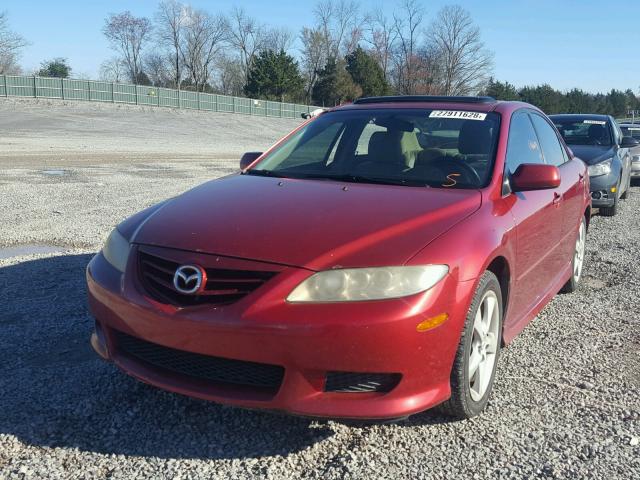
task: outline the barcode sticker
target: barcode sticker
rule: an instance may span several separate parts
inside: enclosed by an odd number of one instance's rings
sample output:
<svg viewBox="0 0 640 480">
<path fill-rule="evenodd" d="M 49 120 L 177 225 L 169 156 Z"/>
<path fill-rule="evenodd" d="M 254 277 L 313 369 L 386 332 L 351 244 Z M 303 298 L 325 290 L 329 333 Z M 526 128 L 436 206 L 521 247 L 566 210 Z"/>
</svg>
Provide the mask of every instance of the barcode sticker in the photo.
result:
<svg viewBox="0 0 640 480">
<path fill-rule="evenodd" d="M 435 110 L 430 113 L 429 118 L 451 118 L 469 120 L 473 120 L 484 121 L 487 115 L 486 113 L 467 111 L 449 111 Z"/>
<path fill-rule="evenodd" d="M 585 120 L 584 119 L 583 123 L 588 124 L 602 125 L 606 125 L 606 121 L 594 120 L 587 120 L 589 119 Z"/>
</svg>

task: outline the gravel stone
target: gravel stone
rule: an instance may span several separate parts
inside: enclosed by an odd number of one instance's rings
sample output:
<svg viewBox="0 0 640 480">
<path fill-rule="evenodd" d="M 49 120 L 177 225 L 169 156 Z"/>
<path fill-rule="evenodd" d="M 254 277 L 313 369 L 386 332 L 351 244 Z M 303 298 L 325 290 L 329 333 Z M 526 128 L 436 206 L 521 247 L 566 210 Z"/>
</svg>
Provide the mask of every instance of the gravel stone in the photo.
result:
<svg viewBox="0 0 640 480">
<path fill-rule="evenodd" d="M 70 105 L 0 101 L 0 246 L 48 245 L 59 247 L 63 252 L 27 254 L 0 258 L 0 479 L 120 479 L 145 478 L 162 479 L 265 478 L 282 479 L 467 478 L 488 479 L 583 478 L 640 479 L 640 188 L 634 187 L 615 218 L 593 217 L 589 229 L 583 283 L 577 292 L 557 296 L 502 353 L 494 392 L 486 412 L 470 421 L 452 421 L 432 410 L 392 425 L 315 420 L 222 406 L 168 393 L 138 382 L 98 359 L 87 342 L 93 323 L 86 306 L 84 268 L 115 224 L 135 211 L 237 168 L 238 151 L 264 148 L 298 122 L 204 113 Z M 64 175 L 42 175 L 44 169 L 63 169 Z M 179 149 L 164 137 L 179 134 Z"/>
</svg>

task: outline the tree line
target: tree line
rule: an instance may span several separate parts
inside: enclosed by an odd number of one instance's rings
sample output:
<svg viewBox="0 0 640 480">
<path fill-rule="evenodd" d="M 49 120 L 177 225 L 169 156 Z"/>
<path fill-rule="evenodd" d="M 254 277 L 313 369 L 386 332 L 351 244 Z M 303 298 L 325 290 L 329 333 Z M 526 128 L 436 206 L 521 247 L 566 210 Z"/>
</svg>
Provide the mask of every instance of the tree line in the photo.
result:
<svg viewBox="0 0 640 480">
<path fill-rule="evenodd" d="M 162 0 L 151 17 L 137 17 L 129 11 L 111 14 L 105 19 L 102 31 L 115 55 L 101 64 L 100 79 L 108 81 L 123 82 L 281 101 L 301 102 L 324 106 L 332 106 L 358 97 L 389 94 L 462 95 L 486 94 L 501 99 L 517 99 L 537 105 L 547 113 L 566 112 L 595 112 L 624 116 L 629 109 L 640 109 L 638 98 L 630 89 L 624 92 L 613 90 L 607 94 L 592 94 L 576 89 L 562 93 L 548 85 L 532 86 L 517 89 L 511 84 L 492 79 L 493 53 L 484 46 L 479 29 L 468 12 L 458 5 L 445 6 L 431 18 L 427 17 L 421 0 L 397 0 L 392 13 L 388 15 L 381 9 L 366 10 L 354 0 L 318 0 L 313 7 L 313 23 L 296 30 L 264 24 L 238 6 L 227 12 L 216 12 L 195 8 L 179 0 Z M 7 15 L 0 12 L 0 73 L 20 73 L 19 56 L 27 41 L 9 28 Z M 44 62 L 34 74 L 45 76 L 70 77 L 72 70 L 66 58 L 58 57 Z"/>
<path fill-rule="evenodd" d="M 518 89 L 508 82 L 500 82 L 491 78 L 482 93 L 493 97 L 499 100 L 516 100 L 526 102 L 536 106 L 548 114 L 565 113 L 585 113 L 608 114 L 618 118 L 627 117 L 631 110 L 640 111 L 640 98 L 630 89 L 623 91 L 613 89 L 608 93 L 592 94 L 576 88 L 566 92 L 559 91 L 547 84 L 536 86 L 529 86 Z"/>
</svg>

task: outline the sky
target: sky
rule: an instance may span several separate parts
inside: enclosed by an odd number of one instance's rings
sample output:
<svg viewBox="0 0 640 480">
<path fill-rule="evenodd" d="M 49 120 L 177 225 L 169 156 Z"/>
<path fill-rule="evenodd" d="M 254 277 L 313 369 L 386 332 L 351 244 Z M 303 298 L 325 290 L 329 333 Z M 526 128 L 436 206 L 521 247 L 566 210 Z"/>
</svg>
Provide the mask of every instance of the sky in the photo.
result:
<svg viewBox="0 0 640 480">
<path fill-rule="evenodd" d="M 637 46 L 640 42 L 640 2 L 633 0 L 510 0 L 460 0 L 452 2 L 441 0 L 423 0 L 427 21 L 434 17 L 439 9 L 454 2 L 468 10 L 479 27 L 485 46 L 494 52 L 494 78 L 507 81 L 519 87 L 547 83 L 562 91 L 576 87 L 593 92 L 606 92 L 613 88 L 640 91 L 640 60 Z M 43 60 L 58 57 L 67 57 L 75 74 L 97 79 L 101 62 L 114 55 L 101 31 L 107 14 L 130 10 L 134 15 L 153 17 L 158 0 L 56 0 L 26 0 L 20 1 L 0 0 L 0 11 L 8 11 L 11 28 L 31 42 L 22 55 L 21 63 L 28 72 L 35 70 Z M 285 26 L 296 32 L 303 26 L 313 25 L 313 0 L 219 0 L 211 1 L 193 0 L 184 3 L 213 12 L 227 12 L 235 5 L 244 7 L 246 11 L 264 23 L 275 26 Z M 390 17 L 397 5 L 392 1 L 381 2 L 360 0 L 363 11 L 380 4 Z"/>
</svg>

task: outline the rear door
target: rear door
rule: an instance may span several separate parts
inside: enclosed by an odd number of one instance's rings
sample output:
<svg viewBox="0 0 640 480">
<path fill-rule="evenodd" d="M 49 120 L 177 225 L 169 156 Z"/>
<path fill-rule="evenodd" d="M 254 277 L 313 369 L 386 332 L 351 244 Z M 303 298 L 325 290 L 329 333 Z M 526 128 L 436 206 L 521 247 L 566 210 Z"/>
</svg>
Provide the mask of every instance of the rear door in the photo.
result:
<svg viewBox="0 0 640 480">
<path fill-rule="evenodd" d="M 549 290 L 550 285 L 558 274 L 559 245 L 562 237 L 562 195 L 559 189 L 533 191 L 510 193 L 513 197 L 512 213 L 516 224 L 516 240 L 515 285 L 512 294 L 509 319 L 518 319 L 530 311 Z M 509 189 L 508 180 L 520 164 L 544 164 L 544 157 L 539 141 L 528 112 L 524 109 L 513 113 L 510 126 L 505 172 L 506 183 L 505 188 Z"/>
<path fill-rule="evenodd" d="M 530 115 L 541 146 L 545 162 L 558 167 L 561 175 L 561 184 L 557 191 L 561 196 L 561 200 L 558 204 L 558 208 L 562 211 L 562 235 L 560 239 L 560 246 L 556 250 L 556 257 L 554 261 L 554 270 L 560 270 L 571 261 L 575 246 L 575 239 L 582 214 L 584 194 L 584 168 L 581 161 L 575 160 L 569 161 L 568 154 L 562 145 L 554 127 L 542 116 L 532 111 Z"/>
</svg>

